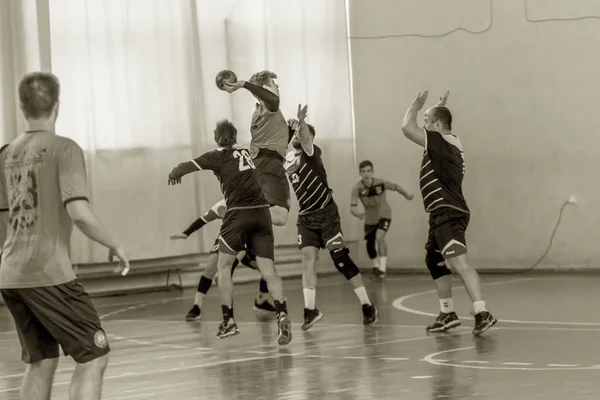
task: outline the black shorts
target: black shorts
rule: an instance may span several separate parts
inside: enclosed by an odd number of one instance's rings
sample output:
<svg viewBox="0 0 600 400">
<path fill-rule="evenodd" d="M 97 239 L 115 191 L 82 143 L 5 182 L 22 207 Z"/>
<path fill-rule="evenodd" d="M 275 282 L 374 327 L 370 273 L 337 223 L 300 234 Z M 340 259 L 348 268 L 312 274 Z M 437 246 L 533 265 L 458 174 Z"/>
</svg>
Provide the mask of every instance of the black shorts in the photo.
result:
<svg viewBox="0 0 600 400">
<path fill-rule="evenodd" d="M 289 211 L 291 204 L 289 183 L 283 165 L 284 159 L 277 152 L 265 149 L 261 149 L 257 157 L 253 160 L 256 167 L 256 173 L 259 179 L 264 196 L 268 203 L 272 206 L 281 206 Z"/>
<path fill-rule="evenodd" d="M 209 253 L 210 254 L 218 254 L 219 248 L 219 238 L 218 236 L 215 240 L 214 244 Z"/>
<path fill-rule="evenodd" d="M 372 237 L 374 240 L 376 233 L 377 230 L 381 230 L 387 232 L 391 223 L 391 219 L 385 218 L 381 218 L 378 222 L 377 224 L 371 225 L 365 225 L 364 229 L 365 231 L 365 235 L 364 239 L 367 240 Z"/>
<path fill-rule="evenodd" d="M 219 239 L 219 251 L 227 254 L 236 255 L 242 251 L 247 250 L 258 257 L 274 260 L 274 237 L 270 212 L 268 207 L 262 207 L 258 208 L 238 209 L 227 210 L 222 223 Z"/>
<path fill-rule="evenodd" d="M 12 289 L 2 289 L 1 293 L 7 307 L 15 320 L 16 328 L 22 348 L 22 360 L 28 364 L 35 363 L 45 359 L 55 358 L 59 356 L 59 344 L 66 355 L 70 355 L 77 363 L 86 363 L 107 354 L 110 350 L 105 333 L 101 326 L 99 316 L 88 295 L 76 279 L 61 285 L 36 288 Z"/>
<path fill-rule="evenodd" d="M 425 248 L 428 251 L 435 251 L 440 252 L 445 259 L 455 257 L 467 253 L 466 232 L 471 215 L 450 207 L 442 207 L 431 212 L 429 218 L 429 230 L 428 239 Z"/>
<path fill-rule="evenodd" d="M 324 208 L 316 212 L 304 215 L 299 215 L 297 224 L 298 234 L 298 243 L 300 249 L 310 246 L 320 248 L 325 248 L 330 251 L 336 249 L 346 247 L 341 227 L 341 222 L 337 206 L 332 199 L 329 204 Z"/>
</svg>

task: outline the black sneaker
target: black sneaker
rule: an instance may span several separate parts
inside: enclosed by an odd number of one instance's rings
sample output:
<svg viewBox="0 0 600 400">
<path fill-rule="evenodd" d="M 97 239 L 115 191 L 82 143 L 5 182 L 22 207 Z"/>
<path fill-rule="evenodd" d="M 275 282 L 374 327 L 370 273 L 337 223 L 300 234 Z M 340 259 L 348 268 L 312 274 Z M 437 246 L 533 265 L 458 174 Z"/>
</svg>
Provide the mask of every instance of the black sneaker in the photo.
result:
<svg viewBox="0 0 600 400">
<path fill-rule="evenodd" d="M 186 322 L 187 321 L 196 321 L 201 319 L 201 310 L 199 306 L 195 304 L 192 307 L 185 317 Z"/>
<path fill-rule="evenodd" d="M 455 327 L 462 325 L 456 313 L 455 312 L 447 313 L 440 312 L 434 323 L 426 327 L 426 331 L 431 332 L 442 332 Z"/>
<path fill-rule="evenodd" d="M 368 304 L 363 304 L 362 307 L 363 315 L 364 317 L 363 322 L 365 326 L 374 325 L 377 321 L 377 314 L 378 314 L 377 310 L 374 305 Z"/>
<path fill-rule="evenodd" d="M 240 331 L 237 325 L 233 319 L 234 318 L 229 318 L 228 320 L 224 321 L 220 324 L 217 336 L 220 339 L 239 334 L 241 332 Z"/>
<path fill-rule="evenodd" d="M 475 316 L 475 325 L 472 333 L 476 336 L 478 336 L 482 334 L 490 328 L 497 323 L 497 319 L 492 316 L 489 312 L 485 311 L 476 314 L 470 313 Z"/>
<path fill-rule="evenodd" d="M 291 322 L 290 318 L 287 314 L 282 312 L 278 317 L 278 322 L 277 320 L 278 326 L 277 339 L 279 345 L 286 345 L 290 343 L 292 339 Z"/>
<path fill-rule="evenodd" d="M 275 313 L 276 311 L 275 307 L 265 299 L 260 305 L 256 299 L 254 305 L 253 309 L 257 312 L 270 313 Z"/>
<path fill-rule="evenodd" d="M 385 272 L 381 271 L 379 268 L 375 267 L 374 266 L 372 273 L 374 278 L 384 278 L 385 276 Z"/>
<path fill-rule="evenodd" d="M 323 317 L 323 313 L 316 309 L 313 310 L 305 308 L 304 311 L 304 322 L 301 328 L 303 331 L 307 331 L 309 329 L 315 324 Z"/>
</svg>

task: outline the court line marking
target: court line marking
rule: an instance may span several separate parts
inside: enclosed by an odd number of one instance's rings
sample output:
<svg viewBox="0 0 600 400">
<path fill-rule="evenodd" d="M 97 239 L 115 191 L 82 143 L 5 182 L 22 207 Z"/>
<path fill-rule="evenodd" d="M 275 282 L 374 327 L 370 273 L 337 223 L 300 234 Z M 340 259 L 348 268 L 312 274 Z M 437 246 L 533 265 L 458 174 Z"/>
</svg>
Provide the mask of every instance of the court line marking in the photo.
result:
<svg viewBox="0 0 600 400">
<path fill-rule="evenodd" d="M 556 365 L 556 367 L 548 368 L 550 367 L 523 367 L 509 366 L 505 367 L 495 366 L 487 366 L 463 364 L 454 363 L 450 361 L 442 360 L 436 360 L 435 357 L 439 355 L 458 352 L 475 348 L 475 346 L 470 346 L 466 347 L 458 348 L 432 353 L 427 355 L 421 360 L 431 364 L 441 366 L 450 366 L 458 368 L 493 370 L 533 371 L 554 371 L 577 370 L 595 370 L 600 369 L 598 366 L 570 366 L 573 364 L 547 364 L 547 366 L 551 366 Z"/>
<path fill-rule="evenodd" d="M 392 306 L 398 310 L 417 315 L 433 317 L 437 317 L 439 313 L 436 314 L 422 311 L 408 307 L 403 304 L 406 300 L 416 297 L 431 294 L 435 294 L 437 290 L 431 290 L 418 292 L 400 297 L 396 299 L 392 302 Z M 600 326 L 600 323 L 574 322 L 552 321 L 535 321 L 513 320 L 500 318 L 499 322 L 503 323 L 522 324 L 547 325 L 583 326 Z M 536 280 L 537 278 L 520 278 L 515 279 L 485 283 L 480 284 L 483 286 L 488 286 L 513 283 L 519 283 L 527 281 Z M 451 290 L 465 290 L 464 286 L 453 286 Z M 458 316 L 462 319 L 470 319 L 473 317 L 467 316 Z"/>
</svg>

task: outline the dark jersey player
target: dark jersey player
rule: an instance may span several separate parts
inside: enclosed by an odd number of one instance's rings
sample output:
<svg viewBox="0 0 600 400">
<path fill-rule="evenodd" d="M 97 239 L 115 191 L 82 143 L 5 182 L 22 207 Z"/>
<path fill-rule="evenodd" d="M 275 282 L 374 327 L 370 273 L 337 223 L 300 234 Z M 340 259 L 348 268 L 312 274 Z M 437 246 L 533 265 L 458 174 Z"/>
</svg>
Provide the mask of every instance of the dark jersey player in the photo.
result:
<svg viewBox="0 0 600 400">
<path fill-rule="evenodd" d="M 218 264 L 219 276 L 219 290 L 221 298 L 223 317 L 217 336 L 223 338 L 239 333 L 238 327 L 234 320 L 233 309 L 233 284 L 231 274 L 231 269 L 237 255 L 248 248 L 256 257 L 256 262 L 263 277 L 266 281 L 273 298 L 277 314 L 278 331 L 277 338 L 280 345 L 288 344 L 292 339 L 291 322 L 288 316 L 283 293 L 282 281 L 273 267 L 274 251 L 274 239 L 269 204 L 265 199 L 259 182 L 254 171 L 255 167 L 252 158 L 246 149 L 236 148 L 237 138 L 237 130 L 231 122 L 224 120 L 218 122 L 215 131 L 215 140 L 219 148 L 204 154 L 196 159 L 177 165 L 169 175 L 169 184 L 181 183 L 181 177 L 192 172 L 203 170 L 213 171 L 220 183 L 227 209 L 220 231 Z"/>
<path fill-rule="evenodd" d="M 211 286 L 218 270 L 218 246 L 219 239 L 217 237 L 208 257 L 204 270 L 200 278 L 193 306 L 184 318 L 188 321 L 196 321 L 201 319 L 201 311 L 203 304 L 204 298 Z M 184 240 L 208 223 L 219 219 L 223 219 L 226 211 L 226 201 L 223 199 L 214 205 L 199 218 L 192 222 L 188 228 L 179 234 L 171 235 L 170 240 Z M 267 284 L 265 280 L 261 278 L 259 285 L 259 291 L 254 303 L 254 310 L 258 312 L 263 312 L 270 313 L 275 312 L 275 308 L 270 302 L 270 297 Z M 242 259 L 236 258 L 232 267 L 232 275 L 239 262 L 252 269 L 256 269 L 256 264 L 250 260 L 244 251 Z"/>
<path fill-rule="evenodd" d="M 314 128 L 305 122 L 307 107 L 298 107 L 298 121 L 292 122 L 292 126 L 297 132 L 291 141 L 294 148 L 286 157 L 285 168 L 299 203 L 299 212 L 297 224 L 298 232 L 298 243 L 302 254 L 303 266 L 303 290 L 305 302 L 303 330 L 306 331 L 322 318 L 323 314 L 315 306 L 317 276 L 315 266 L 319 250 L 323 248 L 328 250 L 336 268 L 351 283 L 362 306 L 364 325 L 373 325 L 377 319 L 377 310 L 372 304 L 366 291 L 360 271 L 349 255 L 349 251 L 344 241 L 338 209 L 329 186 L 326 171 L 321 156 L 321 149 L 313 143 L 315 132 Z"/>
<path fill-rule="evenodd" d="M 426 247 L 426 264 L 434 280 L 440 301 L 441 311 L 435 322 L 426 329 L 432 332 L 444 331 L 461 324 L 454 310 L 451 286 L 450 267 L 459 274 L 473 303 L 475 315 L 474 335 L 480 335 L 496 323 L 496 319 L 489 313 L 483 300 L 478 272 L 467 264 L 467 250 L 465 236 L 470 217 L 470 212 L 462 192 L 462 185 L 465 168 L 461 141 L 458 136 L 451 132 L 452 116 L 449 109 L 445 107 L 447 92 L 436 106 L 425 112 L 425 128 L 420 128 L 417 123 L 417 115 L 426 102 L 428 91 L 419 94 L 405 114 L 402 129 L 407 138 L 424 148 L 420 172 L 420 184 L 425 210 L 429 215 L 429 235 Z"/>
<path fill-rule="evenodd" d="M 373 264 L 373 273 L 375 277 L 385 277 L 388 251 L 385 238 L 391 223 L 392 211 L 387 199 L 387 191 L 395 191 L 401 194 L 408 200 L 412 200 L 414 196 L 408 193 L 398 184 L 382 179 L 373 176 L 374 171 L 372 161 L 366 160 L 359 163 L 359 171 L 362 179 L 353 187 L 351 195 L 351 213 L 356 217 L 360 219 L 364 219 L 364 227 L 367 253 Z M 358 208 L 358 203 L 359 199 L 362 204 L 365 212 L 361 213 Z"/>
</svg>

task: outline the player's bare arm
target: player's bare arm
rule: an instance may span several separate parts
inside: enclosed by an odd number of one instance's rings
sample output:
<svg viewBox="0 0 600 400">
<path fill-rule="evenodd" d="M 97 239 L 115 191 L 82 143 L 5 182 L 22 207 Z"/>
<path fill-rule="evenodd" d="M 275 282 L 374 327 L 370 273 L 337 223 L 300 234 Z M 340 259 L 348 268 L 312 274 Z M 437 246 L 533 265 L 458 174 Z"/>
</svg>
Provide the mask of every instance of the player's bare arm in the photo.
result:
<svg viewBox="0 0 600 400">
<path fill-rule="evenodd" d="M 83 234 L 92 240 L 110 249 L 108 259 L 112 263 L 115 256 L 121 260 L 115 272 L 126 275 L 130 268 L 129 261 L 129 257 L 125 250 L 114 235 L 111 234 L 104 226 L 93 210 L 91 206 L 87 200 L 77 200 L 69 202 L 66 206 L 67 212 L 74 224 Z"/>
<path fill-rule="evenodd" d="M 189 236 L 203 227 L 207 224 L 218 219 L 222 219 L 224 217 L 225 209 L 225 200 L 222 200 L 217 203 L 209 210 L 204 213 L 201 217 L 192 222 L 188 228 L 181 233 L 170 236 L 171 240 L 187 239 Z"/>
<path fill-rule="evenodd" d="M 227 81 L 223 81 L 224 90 L 230 93 L 232 93 L 239 89 L 244 88 L 251 92 L 256 98 L 263 102 L 270 111 L 275 112 L 279 110 L 280 100 L 279 96 L 272 92 L 267 89 L 260 87 L 249 82 L 240 80 L 234 83 L 231 83 Z"/>
<path fill-rule="evenodd" d="M 402 130 L 404 134 L 408 139 L 425 148 L 426 143 L 425 130 L 421 127 L 418 126 L 417 119 L 418 112 L 422 109 L 427 99 L 428 94 L 428 90 L 419 93 L 407 111 L 403 119 Z"/>
<path fill-rule="evenodd" d="M 313 137 L 310 133 L 309 128 L 306 122 L 307 110 L 307 105 L 303 107 L 300 103 L 298 106 L 298 111 L 297 115 L 298 119 L 298 138 L 303 150 L 308 156 L 312 156 L 314 153 L 314 148 Z"/>
<path fill-rule="evenodd" d="M 351 208 L 350 210 L 352 215 L 361 220 L 364 218 L 364 212 L 360 212 L 358 205 L 359 198 L 359 194 L 357 189 L 353 187 L 351 194 Z"/>
<path fill-rule="evenodd" d="M 407 200 L 411 200 L 415 197 L 414 196 L 413 194 L 409 194 L 401 185 L 388 181 L 384 181 L 385 188 L 388 190 L 392 190 L 397 192 L 407 199 Z"/>
<path fill-rule="evenodd" d="M 450 91 L 446 91 L 442 97 L 441 96 L 436 106 L 437 107 L 445 107 L 450 93 L 448 92 Z"/>
</svg>

